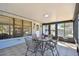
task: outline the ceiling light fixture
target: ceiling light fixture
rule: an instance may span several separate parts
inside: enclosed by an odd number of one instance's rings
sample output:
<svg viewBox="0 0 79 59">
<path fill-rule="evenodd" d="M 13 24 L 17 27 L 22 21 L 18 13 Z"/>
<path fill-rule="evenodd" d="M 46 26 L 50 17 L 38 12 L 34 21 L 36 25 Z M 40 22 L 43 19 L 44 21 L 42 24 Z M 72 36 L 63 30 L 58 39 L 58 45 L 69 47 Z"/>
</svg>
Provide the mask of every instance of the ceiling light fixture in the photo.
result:
<svg viewBox="0 0 79 59">
<path fill-rule="evenodd" d="M 44 17 L 47 18 L 50 16 L 48 14 L 44 14 Z"/>
</svg>

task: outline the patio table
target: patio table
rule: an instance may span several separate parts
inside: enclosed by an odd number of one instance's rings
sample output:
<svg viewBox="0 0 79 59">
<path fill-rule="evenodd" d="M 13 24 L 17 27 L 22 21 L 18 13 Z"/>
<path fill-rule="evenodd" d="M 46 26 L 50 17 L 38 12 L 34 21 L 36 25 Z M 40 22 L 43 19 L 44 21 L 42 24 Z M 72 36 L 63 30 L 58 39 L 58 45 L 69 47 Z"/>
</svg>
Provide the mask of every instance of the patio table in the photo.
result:
<svg viewBox="0 0 79 59">
<path fill-rule="evenodd" d="M 36 46 L 39 47 L 38 45 L 40 45 L 41 53 L 42 57 L 44 54 L 44 52 L 48 49 L 46 49 L 48 45 L 49 47 L 48 42 L 50 42 L 50 39 L 48 38 L 43 38 L 45 39 L 41 38 L 37 40 L 35 40 L 38 44 L 38 42 L 40 43 Z"/>
</svg>

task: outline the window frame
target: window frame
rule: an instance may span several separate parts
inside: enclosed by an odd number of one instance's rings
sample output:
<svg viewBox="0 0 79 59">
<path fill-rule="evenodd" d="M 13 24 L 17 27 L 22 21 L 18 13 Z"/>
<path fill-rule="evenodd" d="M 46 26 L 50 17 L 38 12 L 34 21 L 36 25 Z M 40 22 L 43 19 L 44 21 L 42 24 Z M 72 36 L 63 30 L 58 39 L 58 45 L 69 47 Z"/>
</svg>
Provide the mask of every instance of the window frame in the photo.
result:
<svg viewBox="0 0 79 59">
<path fill-rule="evenodd" d="M 57 30 L 59 22 L 60 23 L 67 23 L 72 22 L 73 24 L 73 29 L 74 27 L 74 20 L 69 20 L 67 21 L 63 21 L 55 22 L 47 23 L 43 23 L 42 26 L 45 25 L 55 24 L 55 30 L 56 30 L 55 34 L 56 32 L 55 36 L 57 39 L 58 35 L 58 30 Z M 74 29 L 73 31 L 73 39 L 74 37 Z M 43 26 L 42 28 L 42 35 L 43 33 Z M 65 30 L 64 29 L 64 31 L 65 31 Z M 49 32 L 50 32 L 50 31 L 49 30 Z"/>
<path fill-rule="evenodd" d="M 17 20 L 17 18 L 9 17 L 10 18 L 10 21 L 8 20 L 9 22 L 6 23 L 4 22 L 2 23 L 2 22 L 0 22 L 0 25 L 4 26 L 3 25 L 8 25 L 9 26 L 9 35 L 11 35 L 12 32 L 12 37 L 9 37 L 9 38 L 15 38 L 16 36 L 15 36 L 15 30 L 16 28 L 15 27 L 16 25 L 18 26 L 17 24 L 15 24 L 15 21 Z M 23 33 L 23 30 L 24 30 L 24 25 L 23 25 L 24 21 L 26 21 L 26 22 L 30 22 L 30 26 L 29 26 L 31 31 L 30 32 L 32 34 L 32 21 L 22 20 L 22 19 L 18 19 L 18 20 L 20 20 L 22 24 L 21 24 L 21 36 L 20 37 L 23 37 L 24 33 Z M 1 15 L 2 17 L 8 17 L 9 16 Z M 5 38 L 6 40 L 7 38 Z M 11 21 L 12 21 L 12 22 Z M 10 22 L 11 22 L 11 23 Z M 19 26 L 20 26 L 20 25 Z M 12 28 L 12 29 L 11 29 Z"/>
</svg>

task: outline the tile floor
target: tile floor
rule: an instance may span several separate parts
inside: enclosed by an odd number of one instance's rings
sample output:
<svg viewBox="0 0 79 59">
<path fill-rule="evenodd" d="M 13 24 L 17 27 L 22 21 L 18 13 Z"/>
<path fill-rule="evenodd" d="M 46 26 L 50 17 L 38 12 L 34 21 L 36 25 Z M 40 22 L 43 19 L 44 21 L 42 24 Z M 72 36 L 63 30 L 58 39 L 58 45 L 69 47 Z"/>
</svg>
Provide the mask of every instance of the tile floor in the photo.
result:
<svg viewBox="0 0 79 59">
<path fill-rule="evenodd" d="M 5 48 L 5 49 L 0 49 L 0 56 L 25 56 L 25 52 L 26 52 L 26 46 L 25 43 L 14 46 L 8 48 Z M 72 43 L 66 43 L 66 42 L 58 42 L 57 48 L 58 48 L 59 54 L 60 54 L 60 56 L 77 56 L 76 47 L 75 44 L 72 44 Z M 52 56 L 51 51 L 49 50 L 45 52 L 45 56 Z M 33 56 L 34 54 L 31 54 L 31 55 L 29 54 L 29 56 Z M 38 53 L 38 56 L 40 56 L 40 54 Z M 30 52 L 29 52 L 30 53 Z"/>
</svg>

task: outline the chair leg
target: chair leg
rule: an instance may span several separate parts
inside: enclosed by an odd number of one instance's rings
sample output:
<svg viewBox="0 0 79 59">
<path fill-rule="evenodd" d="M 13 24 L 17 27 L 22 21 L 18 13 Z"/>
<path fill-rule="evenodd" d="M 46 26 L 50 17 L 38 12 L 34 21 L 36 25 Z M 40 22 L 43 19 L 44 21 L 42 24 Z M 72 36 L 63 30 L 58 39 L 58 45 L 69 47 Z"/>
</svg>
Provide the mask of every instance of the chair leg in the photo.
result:
<svg viewBox="0 0 79 59">
<path fill-rule="evenodd" d="M 54 51 L 52 47 L 50 47 L 50 49 L 52 53 L 53 57 L 54 55 Z"/>
<path fill-rule="evenodd" d="M 25 54 L 26 57 L 27 55 L 27 53 L 29 49 L 29 48 L 28 46 Z"/>
<path fill-rule="evenodd" d="M 35 57 L 37 54 L 37 48 L 34 49 Z"/>
<path fill-rule="evenodd" d="M 35 56 L 37 56 L 37 54 L 39 43 L 37 44 L 36 45 L 34 49 Z"/>
<path fill-rule="evenodd" d="M 29 51 L 26 51 L 25 56 L 27 56 L 27 52 Z"/>
<path fill-rule="evenodd" d="M 27 56 L 27 52 L 26 51 L 25 56 Z"/>
<path fill-rule="evenodd" d="M 55 47 L 57 52 L 57 56 L 59 56 L 59 53 L 57 47 Z"/>
</svg>

